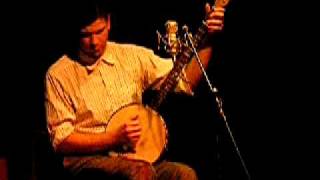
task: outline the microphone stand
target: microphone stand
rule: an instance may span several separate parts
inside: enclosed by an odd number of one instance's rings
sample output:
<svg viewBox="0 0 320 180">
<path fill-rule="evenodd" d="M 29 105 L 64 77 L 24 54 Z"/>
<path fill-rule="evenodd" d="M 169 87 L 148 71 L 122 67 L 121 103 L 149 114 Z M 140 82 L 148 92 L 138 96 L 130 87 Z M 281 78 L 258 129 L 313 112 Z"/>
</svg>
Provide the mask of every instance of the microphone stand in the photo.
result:
<svg viewBox="0 0 320 180">
<path fill-rule="evenodd" d="M 219 96 L 218 93 L 218 89 L 215 87 L 213 85 L 210 81 L 201 61 L 196 49 L 194 46 L 193 42 L 188 31 L 185 31 L 185 37 L 187 37 L 187 40 L 191 47 L 193 52 L 195 55 L 196 59 L 203 74 L 208 85 L 210 90 L 214 96 L 215 98 L 215 100 L 219 109 L 219 113 L 223 120 L 227 129 L 229 135 L 232 141 L 233 145 L 240 160 L 243 168 L 248 179 L 249 180 L 251 179 L 251 177 L 243 159 L 240 152 L 235 140 L 233 136 L 230 128 L 228 124 L 226 116 L 223 110 L 222 104 L 222 100 Z M 183 28 L 186 29 L 188 28 Z M 218 135 L 217 138 L 218 140 Z"/>
</svg>

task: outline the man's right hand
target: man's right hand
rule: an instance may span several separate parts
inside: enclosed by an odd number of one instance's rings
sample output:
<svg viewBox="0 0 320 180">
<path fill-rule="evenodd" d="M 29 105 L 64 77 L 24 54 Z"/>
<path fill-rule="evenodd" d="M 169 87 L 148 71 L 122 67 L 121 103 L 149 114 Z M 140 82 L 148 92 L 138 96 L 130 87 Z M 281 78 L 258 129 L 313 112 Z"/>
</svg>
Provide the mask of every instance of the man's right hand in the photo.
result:
<svg viewBox="0 0 320 180">
<path fill-rule="evenodd" d="M 113 140 L 116 147 L 120 146 L 125 147 L 129 147 L 129 150 L 133 150 L 141 135 L 141 132 L 142 128 L 140 124 L 139 117 L 140 116 L 136 115 L 132 117 L 131 117 L 128 123 L 125 124 L 121 126 L 113 132 L 110 132 Z"/>
</svg>

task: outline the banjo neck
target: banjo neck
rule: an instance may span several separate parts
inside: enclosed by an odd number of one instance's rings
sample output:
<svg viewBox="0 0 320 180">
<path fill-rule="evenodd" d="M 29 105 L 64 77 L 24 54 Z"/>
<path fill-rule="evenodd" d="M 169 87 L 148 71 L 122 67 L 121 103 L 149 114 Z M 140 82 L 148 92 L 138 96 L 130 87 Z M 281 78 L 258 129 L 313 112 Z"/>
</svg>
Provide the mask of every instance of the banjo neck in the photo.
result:
<svg viewBox="0 0 320 180">
<path fill-rule="evenodd" d="M 181 73 L 184 68 L 191 61 L 194 54 L 192 47 L 186 46 L 182 46 L 182 51 L 177 56 L 172 69 L 169 73 L 166 78 L 163 82 L 160 87 L 159 93 L 154 97 L 149 105 L 152 109 L 157 110 L 160 106 L 169 92 L 173 91 L 177 84 Z M 204 20 L 201 25 L 197 30 L 197 31 L 193 37 L 192 40 L 195 49 L 198 50 L 201 45 L 205 40 L 207 36 L 208 28 Z M 223 7 L 227 5 L 229 1 L 230 0 L 216 0 L 213 7 Z"/>
</svg>

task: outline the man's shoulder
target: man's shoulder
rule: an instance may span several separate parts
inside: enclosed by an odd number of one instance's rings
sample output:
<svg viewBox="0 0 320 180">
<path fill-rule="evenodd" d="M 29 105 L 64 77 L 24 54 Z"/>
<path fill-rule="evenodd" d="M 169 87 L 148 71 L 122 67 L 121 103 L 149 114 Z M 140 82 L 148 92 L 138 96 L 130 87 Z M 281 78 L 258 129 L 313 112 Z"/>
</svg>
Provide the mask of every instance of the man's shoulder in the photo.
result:
<svg viewBox="0 0 320 180">
<path fill-rule="evenodd" d="M 49 67 L 47 71 L 47 74 L 59 74 L 60 72 L 65 70 L 66 69 L 67 69 L 74 63 L 72 59 L 71 59 L 66 55 L 62 55 L 61 57 L 50 66 Z"/>
</svg>

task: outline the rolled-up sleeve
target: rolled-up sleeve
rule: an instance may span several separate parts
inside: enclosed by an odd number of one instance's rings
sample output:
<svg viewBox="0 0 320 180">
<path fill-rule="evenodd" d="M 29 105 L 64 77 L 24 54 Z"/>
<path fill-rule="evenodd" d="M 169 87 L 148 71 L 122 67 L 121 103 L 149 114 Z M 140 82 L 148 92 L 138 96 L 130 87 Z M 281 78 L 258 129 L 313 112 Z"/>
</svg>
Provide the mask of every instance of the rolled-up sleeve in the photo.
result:
<svg viewBox="0 0 320 180">
<path fill-rule="evenodd" d="M 67 92 L 66 93 L 61 84 L 53 75 L 47 74 L 45 79 L 46 83 L 45 96 L 45 102 L 47 122 L 47 126 L 48 130 L 51 140 L 53 148 L 56 150 L 58 145 L 67 137 L 74 131 L 73 123 L 76 117 L 74 111 L 72 107 L 72 103 L 70 97 Z"/>
<path fill-rule="evenodd" d="M 145 81 L 146 81 L 147 86 L 151 86 L 155 89 L 159 89 L 160 86 L 163 81 L 167 76 L 172 69 L 174 64 L 171 58 L 162 58 L 154 53 L 152 50 L 144 50 L 143 57 L 140 58 L 144 61 L 144 69 L 146 73 Z M 190 85 L 185 73 L 184 68 L 180 75 L 179 80 L 175 89 L 176 92 L 183 92 L 193 96 L 193 92 Z"/>
</svg>

